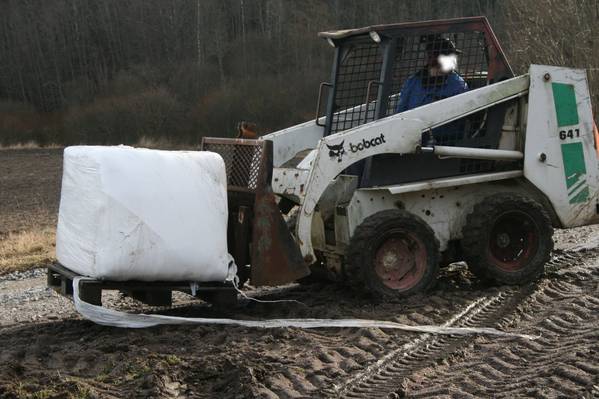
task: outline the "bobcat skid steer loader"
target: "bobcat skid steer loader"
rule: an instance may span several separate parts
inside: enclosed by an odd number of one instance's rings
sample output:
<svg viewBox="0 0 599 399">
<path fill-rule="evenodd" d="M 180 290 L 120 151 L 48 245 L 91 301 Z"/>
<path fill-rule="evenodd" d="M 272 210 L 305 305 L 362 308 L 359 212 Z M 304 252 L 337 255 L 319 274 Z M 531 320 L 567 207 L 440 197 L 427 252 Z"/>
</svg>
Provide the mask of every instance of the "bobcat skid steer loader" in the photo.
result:
<svg viewBox="0 0 599 399">
<path fill-rule="evenodd" d="M 540 275 L 551 253 L 553 227 L 566 228 L 599 222 L 599 176 L 597 140 L 585 70 L 531 64 L 528 74 L 515 76 L 485 17 L 469 18 L 376 26 L 319 33 L 335 51 L 330 81 L 321 84 L 315 119 L 253 140 L 204 138 L 203 149 L 221 153 L 226 163 L 229 188 L 229 249 L 237 262 L 241 282 L 250 277 L 253 285 L 281 285 L 320 271 L 335 280 L 347 281 L 380 297 L 402 297 L 426 290 L 434 283 L 439 266 L 464 259 L 474 274 L 510 285 L 531 281 Z M 461 94 L 436 98 L 428 104 L 398 112 L 406 81 L 426 68 L 436 42 L 449 43 L 460 53 L 455 71 L 467 89 Z"/>
<path fill-rule="evenodd" d="M 599 194 L 598 134 L 593 121 L 586 71 L 532 64 L 527 75 L 515 76 L 485 17 L 459 19 L 386 25 L 319 33 L 335 51 L 330 80 L 321 84 L 315 119 L 256 139 L 204 138 L 203 149 L 219 153 L 226 163 L 228 192 L 228 250 L 234 258 L 240 283 L 250 280 L 253 286 L 286 284 L 314 274 L 349 283 L 380 298 L 398 298 L 424 291 L 433 284 L 440 266 L 464 259 L 474 274 L 506 284 L 524 283 L 539 277 L 551 253 L 553 227 L 566 228 L 599 222 Z M 121 290 L 148 304 L 169 305 L 174 291 L 188 292 L 211 302 L 226 304 L 237 299 L 237 293 L 229 283 L 86 280 L 79 281 L 80 299 L 93 304 L 101 304 L 102 290 Z M 48 269 L 48 285 L 65 295 L 71 295 L 76 274 L 57 263 Z M 432 62 L 448 51 L 459 55 L 447 74 L 432 74 Z M 449 78 L 461 90 L 447 91 Z"/>
</svg>

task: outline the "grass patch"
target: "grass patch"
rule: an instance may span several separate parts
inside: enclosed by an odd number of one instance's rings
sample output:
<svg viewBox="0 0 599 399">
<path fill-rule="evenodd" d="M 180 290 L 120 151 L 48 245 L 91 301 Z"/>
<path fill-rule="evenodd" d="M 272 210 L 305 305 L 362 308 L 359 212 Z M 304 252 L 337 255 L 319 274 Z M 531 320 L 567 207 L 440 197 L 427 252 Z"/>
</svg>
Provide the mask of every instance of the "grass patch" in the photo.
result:
<svg viewBox="0 0 599 399">
<path fill-rule="evenodd" d="M 6 145 L 0 144 L 0 150 L 12 150 L 35 149 L 52 149 L 63 148 L 64 146 L 57 144 L 52 143 L 52 144 L 43 145 L 43 146 L 38 143 L 34 141 L 28 141 L 26 142 L 18 143 Z"/>
<path fill-rule="evenodd" d="M 98 397 L 90 387 L 83 383 L 71 378 L 67 378 L 65 382 L 60 382 L 49 387 L 42 388 L 38 386 L 33 385 L 26 387 L 24 384 L 20 383 L 15 388 L 13 393 L 16 397 L 26 399 L 53 399 L 57 398 L 74 399 L 89 399 Z M 35 389 L 32 393 L 31 389 Z"/>
<path fill-rule="evenodd" d="M 135 147 L 152 149 L 173 150 L 199 150 L 199 144 L 195 145 L 196 146 L 190 145 L 182 144 L 175 141 L 166 137 L 157 137 L 142 136 L 133 146 Z"/>
<path fill-rule="evenodd" d="M 50 227 L 45 227 L 18 232 L 10 233 L 0 237 L 0 274 L 4 274 L 15 271 L 20 271 L 42 266 L 54 261 L 55 257 L 55 229 Z"/>
<path fill-rule="evenodd" d="M 165 357 L 166 362 L 170 365 L 173 366 L 180 364 L 182 361 L 179 357 L 173 354 L 170 354 Z"/>
<path fill-rule="evenodd" d="M 20 382 L 13 386 L 13 393 L 16 397 L 20 398 L 35 399 L 48 399 L 53 398 L 57 396 L 57 392 L 52 388 L 47 388 L 36 390 L 35 392 L 31 392 L 27 389 L 31 389 L 33 387 L 26 387 L 26 385 Z"/>
</svg>

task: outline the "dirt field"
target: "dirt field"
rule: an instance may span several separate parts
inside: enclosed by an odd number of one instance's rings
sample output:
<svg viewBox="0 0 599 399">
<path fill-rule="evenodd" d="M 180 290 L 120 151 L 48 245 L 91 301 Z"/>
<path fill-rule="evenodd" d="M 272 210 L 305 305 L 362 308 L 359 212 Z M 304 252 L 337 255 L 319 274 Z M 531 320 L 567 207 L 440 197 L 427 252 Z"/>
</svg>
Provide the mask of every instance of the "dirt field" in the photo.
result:
<svg viewBox="0 0 599 399">
<path fill-rule="evenodd" d="M 41 227 L 55 224 L 58 209 L 62 164 L 62 149 L 21 149 L 17 150 L 5 149 L 0 149 L 0 236 L 9 232 Z"/>
<path fill-rule="evenodd" d="M 111 398 L 134 397 L 187 398 L 290 398 L 337 397 L 360 398 L 434 397 L 599 397 L 599 249 L 599 226 L 556 232 L 557 248 L 542 280 L 520 287 L 490 287 L 473 278 L 461 263 L 442 271 L 435 288 L 427 297 L 414 297 L 400 303 L 373 304 L 370 299 L 335 285 L 290 286 L 251 292 L 260 299 L 295 299 L 305 303 L 258 303 L 244 300 L 227 312 L 217 312 L 208 305 L 182 294 L 176 296 L 173 310 L 150 308 L 111 292 L 104 298 L 107 305 L 121 310 L 201 317 L 274 318 L 281 317 L 350 317 L 389 320 L 415 325 L 482 326 L 538 336 L 537 340 L 484 336 L 441 336 L 376 329 L 327 329 L 305 330 L 293 328 L 267 330 L 216 326 L 168 326 L 137 330 L 102 327 L 79 318 L 70 301 L 46 289 L 43 270 L 0 276 L 0 398 Z M 46 181 L 56 181 L 57 177 L 45 176 Z M 3 192 L 3 198 L 18 198 Z"/>
</svg>

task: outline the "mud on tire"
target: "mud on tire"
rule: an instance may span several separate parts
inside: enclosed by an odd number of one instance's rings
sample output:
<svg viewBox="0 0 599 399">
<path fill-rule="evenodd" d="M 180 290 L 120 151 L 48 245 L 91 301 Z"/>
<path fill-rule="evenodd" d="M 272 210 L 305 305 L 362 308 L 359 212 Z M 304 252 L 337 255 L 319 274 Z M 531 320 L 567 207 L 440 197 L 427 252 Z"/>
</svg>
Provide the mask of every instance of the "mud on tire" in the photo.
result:
<svg viewBox="0 0 599 399">
<path fill-rule="evenodd" d="M 500 283 L 511 284 L 521 284 L 535 280 L 543 273 L 545 264 L 550 258 L 550 254 L 553 246 L 551 221 L 545 210 L 538 202 L 519 194 L 511 194 L 507 193 L 486 198 L 474 207 L 473 212 L 467 216 L 467 220 L 462 232 L 462 248 L 465 259 L 471 271 L 480 278 L 493 280 Z"/>
<path fill-rule="evenodd" d="M 378 299 L 390 299 L 406 297 L 416 293 L 423 292 L 430 288 L 435 282 L 439 266 L 439 243 L 432 229 L 421 218 L 404 210 L 384 210 L 368 217 L 357 227 L 351 240 L 346 257 L 346 270 L 347 278 L 351 285 L 355 287 L 365 288 Z"/>
</svg>

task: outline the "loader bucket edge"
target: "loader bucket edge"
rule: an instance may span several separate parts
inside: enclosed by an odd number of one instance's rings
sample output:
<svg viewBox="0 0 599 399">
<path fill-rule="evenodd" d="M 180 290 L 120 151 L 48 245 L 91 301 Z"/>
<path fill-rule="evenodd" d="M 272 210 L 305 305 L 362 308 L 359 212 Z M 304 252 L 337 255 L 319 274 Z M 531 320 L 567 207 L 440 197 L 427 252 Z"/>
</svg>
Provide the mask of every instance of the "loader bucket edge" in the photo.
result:
<svg viewBox="0 0 599 399">
<path fill-rule="evenodd" d="M 273 142 L 269 140 L 258 140 L 215 138 L 203 137 L 201 149 L 218 153 L 223 158 L 227 174 L 227 185 L 229 210 L 228 231 L 228 240 L 229 248 L 239 268 L 238 275 L 243 283 L 247 277 L 245 265 L 250 264 L 249 276 L 253 285 L 277 285 L 289 283 L 310 274 L 310 269 L 304 262 L 298 245 L 291 234 L 276 201 L 271 185 L 273 166 Z"/>
<path fill-rule="evenodd" d="M 253 286 L 270 285 L 277 285 L 289 283 L 310 274 L 310 270 L 303 260 L 299 247 L 292 235 L 280 211 L 269 184 L 264 190 L 257 193 L 254 208 L 254 219 L 251 255 L 252 262 L 251 267 L 251 282 Z"/>
</svg>

